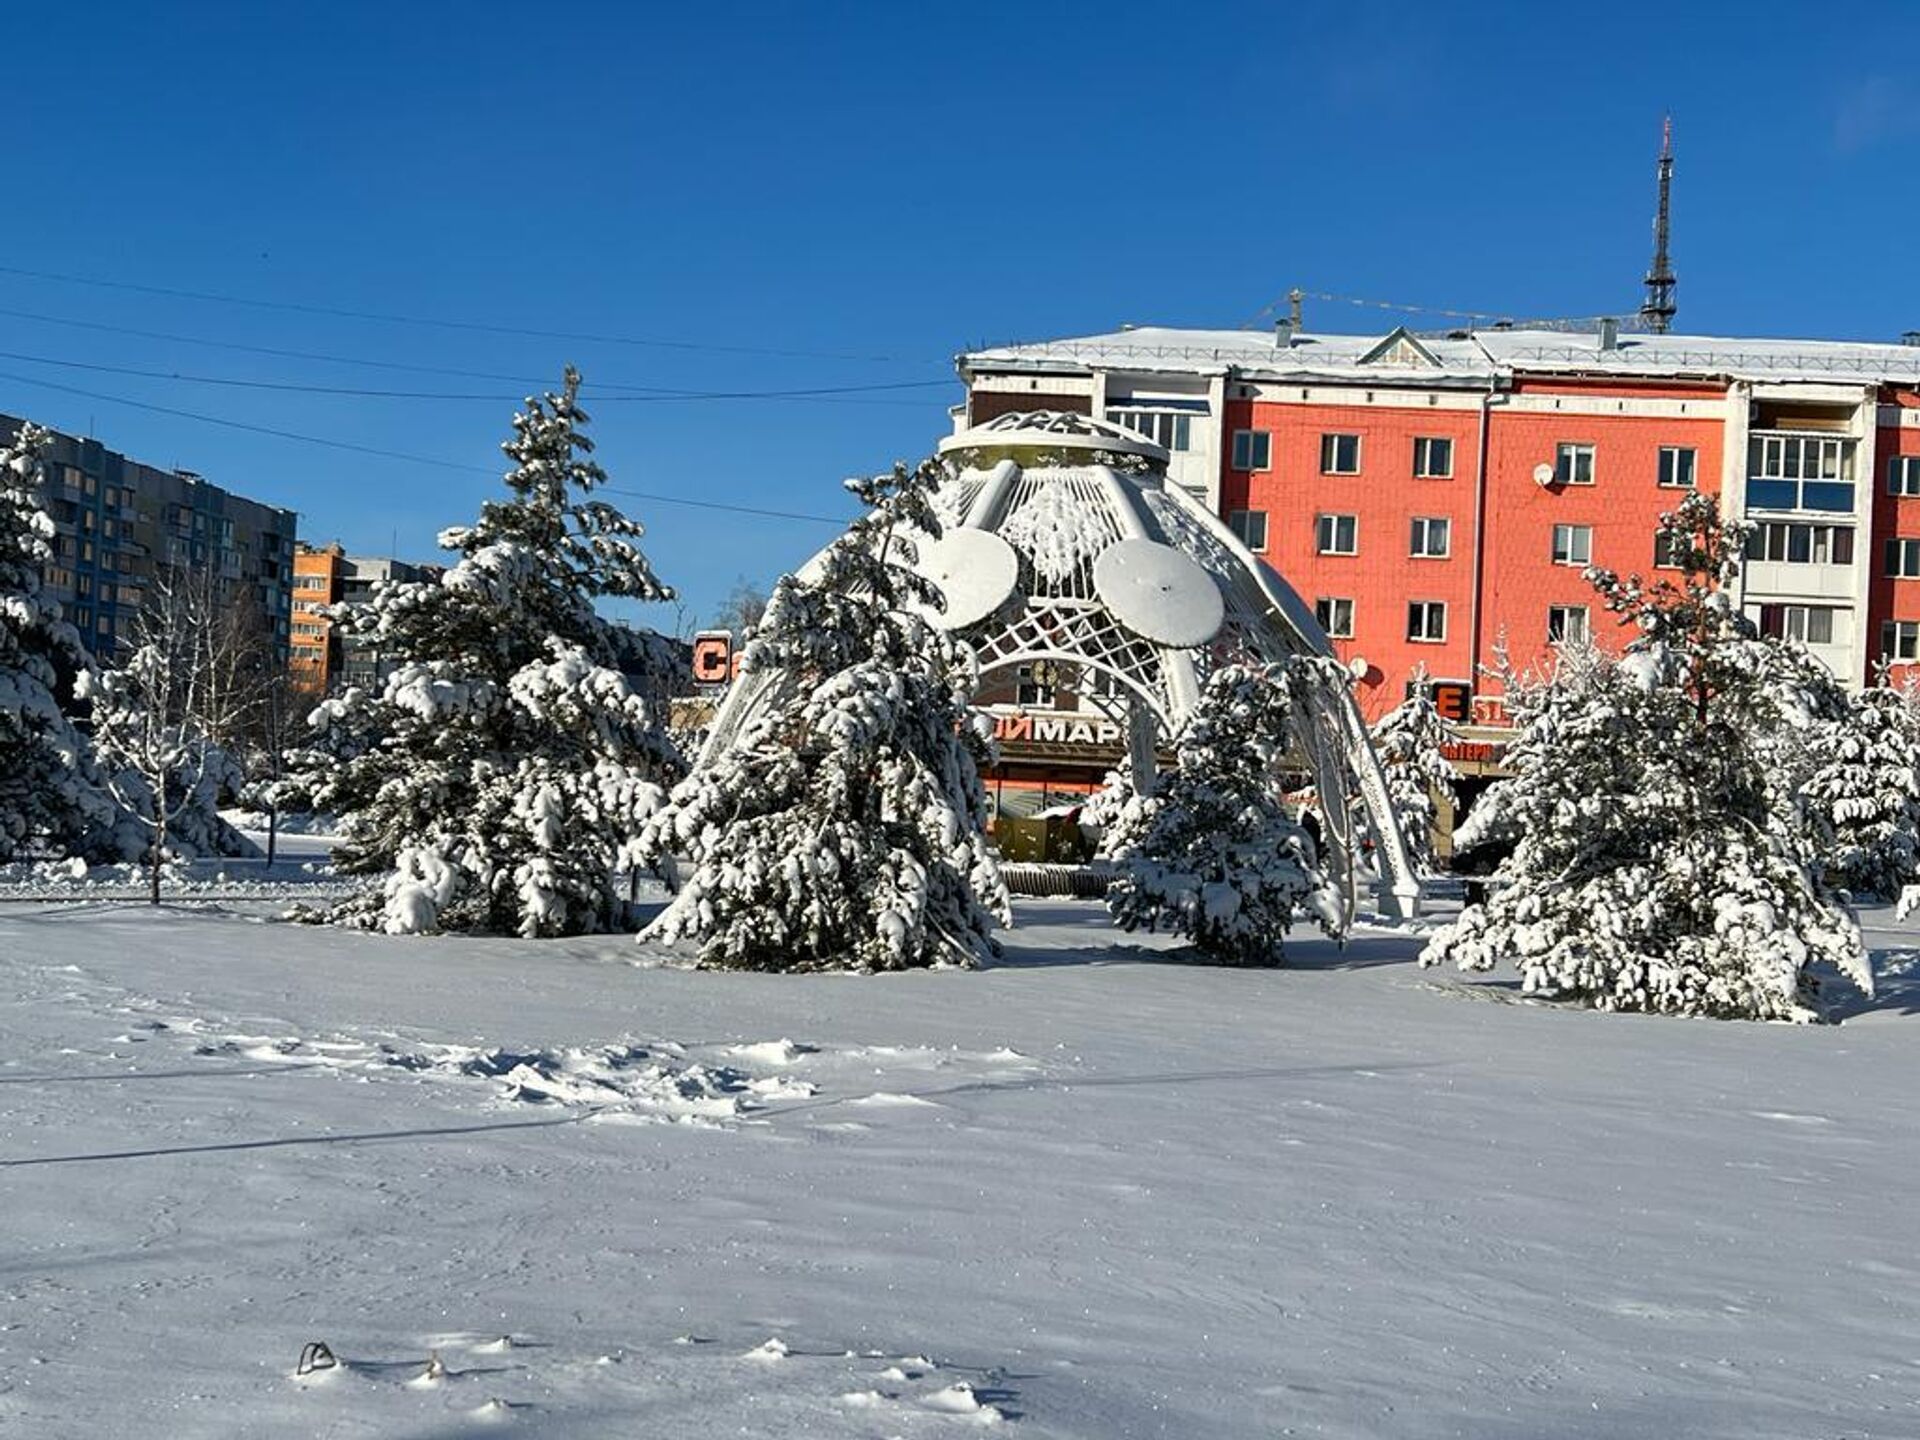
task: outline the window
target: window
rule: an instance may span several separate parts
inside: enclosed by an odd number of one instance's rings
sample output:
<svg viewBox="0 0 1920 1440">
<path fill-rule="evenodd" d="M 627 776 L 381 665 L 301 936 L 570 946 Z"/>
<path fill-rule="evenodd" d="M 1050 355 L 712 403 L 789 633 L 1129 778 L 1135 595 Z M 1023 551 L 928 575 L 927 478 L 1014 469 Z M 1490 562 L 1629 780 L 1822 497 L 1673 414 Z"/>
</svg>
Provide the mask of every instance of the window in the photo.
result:
<svg viewBox="0 0 1920 1440">
<path fill-rule="evenodd" d="M 1851 566 L 1854 558 L 1854 532 L 1852 527 L 1788 522 L 1766 522 L 1756 526 L 1749 534 L 1745 547 L 1747 560 L 1777 563 Z"/>
<path fill-rule="evenodd" d="M 1772 638 L 1782 638 L 1809 644 L 1829 644 L 1833 643 L 1835 608 L 1824 606 L 1768 604 L 1761 606 L 1759 627 L 1762 634 Z"/>
<path fill-rule="evenodd" d="M 1444 602 L 1426 601 L 1414 601 L 1409 604 L 1407 637 L 1410 642 L 1437 643 L 1446 639 L 1446 606 Z"/>
<path fill-rule="evenodd" d="M 1250 550 L 1258 552 L 1267 549 L 1267 512 L 1254 510 L 1235 510 L 1228 513 L 1228 526 L 1240 541 Z"/>
<path fill-rule="evenodd" d="M 1020 706 L 1051 707 L 1055 701 L 1053 665 L 1021 665 L 1016 672 L 1016 701 Z"/>
<path fill-rule="evenodd" d="M 1107 419 L 1138 432 L 1171 452 L 1185 452 L 1191 448 L 1191 413 L 1135 408 L 1108 409 Z"/>
<path fill-rule="evenodd" d="M 1318 553 L 1332 555 L 1351 555 L 1357 553 L 1357 517 L 1350 515 L 1338 515 L 1322 514 L 1316 518 L 1316 549 Z"/>
<path fill-rule="evenodd" d="M 1414 474 L 1416 478 L 1451 478 L 1453 471 L 1453 443 L 1451 439 L 1440 437 L 1423 437 L 1414 439 Z"/>
<path fill-rule="evenodd" d="M 1920 621 L 1907 621 L 1891 620 L 1884 623 L 1882 629 L 1881 652 L 1882 658 L 1892 661 L 1920 661 Z"/>
<path fill-rule="evenodd" d="M 1321 597 L 1315 602 L 1315 613 L 1317 621 L 1330 638 L 1351 639 L 1353 635 L 1354 602 L 1351 598 Z"/>
<path fill-rule="evenodd" d="M 1897 496 L 1920 496 L 1920 456 L 1894 456 L 1889 459 L 1888 472 L 1888 493 Z"/>
<path fill-rule="evenodd" d="M 1240 430 L 1234 432 L 1232 444 L 1231 467 L 1238 470 L 1264 471 L 1270 468 L 1271 433 L 1266 431 Z"/>
<path fill-rule="evenodd" d="M 1749 440 L 1748 509 L 1835 511 L 1852 511 L 1856 441 L 1848 439 L 1815 435 L 1755 434 Z"/>
<path fill-rule="evenodd" d="M 1588 606 L 1550 606 L 1548 614 L 1548 638 L 1550 642 L 1569 643 L 1581 643 L 1587 641 L 1590 635 Z"/>
<path fill-rule="evenodd" d="M 325 589 L 327 584 L 327 576 L 303 575 L 297 578 L 296 583 L 297 588 L 306 589 Z"/>
<path fill-rule="evenodd" d="M 1920 539 L 1895 538 L 1886 541 L 1886 575 L 1896 578 L 1920 578 Z"/>
<path fill-rule="evenodd" d="M 1446 518 L 1426 517 L 1414 517 L 1411 522 L 1410 555 L 1414 557 L 1435 558 L 1444 558 L 1449 554 L 1450 534 L 1450 520 Z"/>
<path fill-rule="evenodd" d="M 1321 436 L 1321 473 L 1333 475 L 1352 475 L 1360 472 L 1360 437 L 1356 434 L 1330 434 Z"/>
<path fill-rule="evenodd" d="M 1688 547 L 1687 542 L 1678 540 L 1668 532 L 1658 530 L 1654 536 L 1653 546 L 1654 564 L 1656 568 L 1675 569 L 1684 568 L 1685 552 Z"/>
<path fill-rule="evenodd" d="M 1596 448 L 1592 443 L 1562 442 L 1557 445 L 1554 480 L 1557 485 L 1590 485 L 1594 483 Z"/>
<path fill-rule="evenodd" d="M 1553 530 L 1552 543 L 1552 558 L 1554 564 L 1584 567 L 1590 563 L 1592 532 L 1591 526 L 1577 525 L 1556 525 Z"/>
<path fill-rule="evenodd" d="M 1659 449 L 1658 464 L 1658 486 L 1665 488 L 1693 489 L 1695 484 L 1696 450 L 1689 447 L 1664 446 Z"/>
</svg>

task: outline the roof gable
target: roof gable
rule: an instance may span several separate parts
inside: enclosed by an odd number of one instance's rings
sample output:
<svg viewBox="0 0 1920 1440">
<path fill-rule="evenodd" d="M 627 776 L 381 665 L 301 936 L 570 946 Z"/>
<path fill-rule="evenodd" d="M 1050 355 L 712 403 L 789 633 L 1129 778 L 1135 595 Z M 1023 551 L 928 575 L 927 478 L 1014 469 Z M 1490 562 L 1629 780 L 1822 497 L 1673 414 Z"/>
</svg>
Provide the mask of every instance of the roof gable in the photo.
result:
<svg viewBox="0 0 1920 1440">
<path fill-rule="evenodd" d="M 1443 368 L 1436 355 L 1403 325 L 1391 332 L 1354 362 L 1360 365 L 1375 365 L 1433 369 Z"/>
</svg>

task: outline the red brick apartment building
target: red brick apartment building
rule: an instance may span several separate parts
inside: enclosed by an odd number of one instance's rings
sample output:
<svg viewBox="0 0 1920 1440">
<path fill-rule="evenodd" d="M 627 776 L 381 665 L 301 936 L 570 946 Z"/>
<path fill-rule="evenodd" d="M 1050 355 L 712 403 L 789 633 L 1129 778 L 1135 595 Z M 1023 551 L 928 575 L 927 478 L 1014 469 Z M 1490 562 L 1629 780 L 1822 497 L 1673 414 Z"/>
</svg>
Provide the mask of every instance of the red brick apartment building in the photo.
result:
<svg viewBox="0 0 1920 1440">
<path fill-rule="evenodd" d="M 1725 512 L 1757 522 L 1738 598 L 1763 629 L 1802 640 L 1842 678 L 1861 684 L 1879 661 L 1920 664 L 1920 345 L 1626 334 L 1604 321 L 1594 333 L 1498 329 L 1430 338 L 1400 330 L 1372 336 L 1150 328 L 966 353 L 957 364 L 969 391 L 960 426 L 1019 409 L 1066 409 L 1128 424 L 1170 449 L 1169 477 L 1206 501 L 1303 596 L 1358 677 L 1357 699 L 1371 719 L 1399 702 L 1416 667 L 1472 702 L 1474 720 L 1499 721 L 1498 685 L 1485 674 L 1501 647 L 1521 671 L 1549 660 L 1551 639 L 1584 633 L 1611 647 L 1622 639 L 1581 576 L 1587 564 L 1652 574 L 1656 519 L 1691 488 L 1718 493 Z"/>
</svg>

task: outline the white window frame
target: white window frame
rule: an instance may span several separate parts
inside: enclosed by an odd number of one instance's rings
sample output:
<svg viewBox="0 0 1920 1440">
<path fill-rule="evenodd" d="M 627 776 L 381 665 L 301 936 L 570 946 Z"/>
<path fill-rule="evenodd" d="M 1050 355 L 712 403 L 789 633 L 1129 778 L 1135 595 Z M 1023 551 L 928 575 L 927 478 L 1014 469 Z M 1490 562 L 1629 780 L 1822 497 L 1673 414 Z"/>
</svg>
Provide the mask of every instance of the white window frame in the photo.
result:
<svg viewBox="0 0 1920 1440">
<path fill-rule="evenodd" d="M 1241 509 L 1229 511 L 1227 517 L 1229 528 L 1247 549 L 1257 554 L 1266 551 L 1268 540 L 1268 512 L 1262 510 Z"/>
<path fill-rule="evenodd" d="M 1688 446 L 1664 445 L 1659 448 L 1656 477 L 1656 483 L 1659 488 L 1692 490 L 1696 487 L 1697 465 L 1697 448 Z M 1684 457 L 1685 480 L 1677 478 L 1682 466 L 1680 461 Z"/>
<path fill-rule="evenodd" d="M 1806 645 L 1832 645 L 1835 628 L 1834 621 L 1842 607 L 1815 604 L 1768 602 L 1760 606 L 1760 628 L 1763 635 L 1775 633 L 1768 630 L 1766 620 L 1768 610 L 1779 611 L 1780 621 L 1778 637 Z M 1824 636 L 1814 633 L 1822 628 L 1825 632 Z"/>
<path fill-rule="evenodd" d="M 1315 554 L 1334 556 L 1350 556 L 1357 555 L 1358 515 L 1339 513 L 1321 513 L 1315 517 Z M 1348 548 L 1338 548 L 1340 524 L 1344 521 L 1348 532 Z"/>
<path fill-rule="evenodd" d="M 1452 479 L 1454 474 L 1453 465 L 1454 443 L 1451 437 L 1415 437 L 1413 444 L 1413 474 L 1416 479 Z M 1445 456 L 1445 469 L 1435 468 L 1433 462 L 1433 447 L 1443 447 Z"/>
<path fill-rule="evenodd" d="M 1346 597 L 1319 597 L 1315 603 L 1315 618 L 1329 637 L 1335 639 L 1352 639 L 1354 635 L 1354 600 Z"/>
<path fill-rule="evenodd" d="M 1411 643 L 1436 644 L 1445 643 L 1447 636 L 1447 602 L 1428 600 L 1413 600 L 1408 602 L 1407 640 Z M 1438 633 L 1431 633 L 1433 618 L 1438 614 Z"/>
<path fill-rule="evenodd" d="M 1568 524 L 1555 524 L 1553 528 L 1551 554 L 1554 565 L 1583 568 L 1592 564 L 1592 525 Z M 1582 541 L 1579 547 L 1584 553 L 1575 555 L 1576 540 Z"/>
<path fill-rule="evenodd" d="M 1885 543 L 1886 575 L 1890 578 L 1920 578 L 1920 539 L 1901 537 L 1891 537 Z"/>
<path fill-rule="evenodd" d="M 1353 476 L 1360 474 L 1362 465 L 1362 436 L 1354 432 L 1325 432 L 1321 434 L 1320 473 L 1324 475 Z M 1339 465 L 1341 442 L 1351 441 L 1352 454 L 1350 467 L 1343 467 Z"/>
<path fill-rule="evenodd" d="M 1920 456 L 1894 455 L 1889 458 L 1887 474 L 1887 494 L 1899 497 L 1909 497 L 1920 496 Z"/>
<path fill-rule="evenodd" d="M 1547 630 L 1549 643 L 1584 643 L 1591 639 L 1590 607 L 1583 605 L 1551 605 L 1548 610 L 1548 625 Z"/>
<path fill-rule="evenodd" d="M 1848 524 L 1830 524 L 1811 521 L 1767 520 L 1756 523 L 1747 541 L 1745 558 L 1751 561 L 1800 566 L 1814 565 L 1850 567 L 1854 562 L 1855 526 Z M 1843 534 L 1846 558 L 1836 558 Z M 1800 558 L 1792 555 L 1796 547 L 1806 552 Z"/>
<path fill-rule="evenodd" d="M 1108 408 L 1107 415 L 1108 420 L 1134 430 L 1172 453 L 1184 453 L 1191 450 L 1191 426 L 1193 411 L 1160 409 L 1148 403 L 1135 402 Z"/>
<path fill-rule="evenodd" d="M 1251 472 L 1265 472 L 1271 470 L 1271 430 L 1242 429 L 1232 432 L 1230 469 Z"/>
<path fill-rule="evenodd" d="M 1409 555 L 1413 558 L 1444 559 L 1450 557 L 1451 522 L 1449 517 L 1416 516 L 1411 518 Z M 1438 548 L 1433 548 L 1437 526 Z"/>
<path fill-rule="evenodd" d="M 1883 622 L 1881 638 L 1881 658 L 1896 663 L 1908 663 L 1920 661 L 1920 621 L 1890 619 Z"/>
<path fill-rule="evenodd" d="M 1562 441 L 1557 443 L 1554 473 L 1555 484 L 1589 486 L 1594 484 L 1597 467 L 1597 445 L 1593 442 Z"/>
</svg>

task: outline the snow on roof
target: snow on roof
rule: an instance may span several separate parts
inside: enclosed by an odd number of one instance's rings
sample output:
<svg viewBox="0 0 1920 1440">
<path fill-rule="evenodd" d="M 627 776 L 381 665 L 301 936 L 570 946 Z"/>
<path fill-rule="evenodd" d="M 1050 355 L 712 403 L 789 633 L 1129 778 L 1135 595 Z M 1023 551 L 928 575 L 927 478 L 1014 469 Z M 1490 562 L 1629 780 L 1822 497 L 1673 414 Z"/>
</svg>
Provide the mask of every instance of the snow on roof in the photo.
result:
<svg viewBox="0 0 1920 1440">
<path fill-rule="evenodd" d="M 1920 348 L 1912 345 L 1789 338 L 1719 337 L 1622 333 L 1613 350 L 1603 350 L 1595 334 L 1513 330 L 1477 332 L 1474 339 L 1501 369 L 1715 376 L 1759 380 L 1892 381 L 1920 379 Z"/>
<path fill-rule="evenodd" d="M 1139 327 L 1103 335 L 987 348 L 961 356 L 961 365 L 968 370 L 1007 368 L 1072 372 L 1090 369 L 1254 375 L 1351 374 L 1365 356 L 1380 346 L 1383 336 L 1298 334 L 1283 348 L 1269 330 L 1192 330 L 1163 327 Z M 1440 361 L 1442 369 L 1379 361 L 1381 373 L 1435 380 L 1490 377 L 1494 370 L 1483 353 L 1469 341 L 1422 338 L 1418 344 Z"/>
<path fill-rule="evenodd" d="M 1539 330 L 1479 330 L 1462 339 L 1405 335 L 1406 344 L 1388 344 L 1400 334 L 1342 335 L 1296 332 L 1287 343 L 1268 330 L 1215 330 L 1139 327 L 1099 335 L 983 348 L 958 357 L 963 372 L 1000 369 L 1068 373 L 1090 370 L 1168 372 L 1260 378 L 1369 376 L 1389 385 L 1397 379 L 1422 384 L 1479 382 L 1514 371 L 1689 376 L 1780 381 L 1792 380 L 1865 383 L 1891 381 L 1920 383 L 1920 346 L 1822 340 L 1621 334 L 1612 349 L 1603 349 L 1598 334 Z M 1438 368 L 1423 362 L 1421 352 L 1432 356 Z"/>
</svg>

